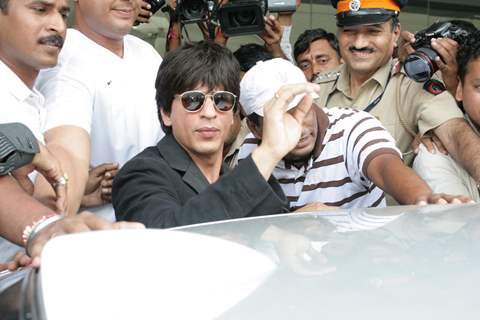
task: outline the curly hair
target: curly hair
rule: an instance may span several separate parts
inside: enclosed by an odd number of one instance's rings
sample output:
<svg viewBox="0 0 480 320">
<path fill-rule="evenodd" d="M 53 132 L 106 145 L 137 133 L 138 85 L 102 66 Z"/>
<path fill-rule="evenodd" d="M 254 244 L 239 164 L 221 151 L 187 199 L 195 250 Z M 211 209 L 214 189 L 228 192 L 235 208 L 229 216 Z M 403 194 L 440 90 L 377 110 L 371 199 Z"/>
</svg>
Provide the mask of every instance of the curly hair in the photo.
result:
<svg viewBox="0 0 480 320">
<path fill-rule="evenodd" d="M 459 49 L 457 55 L 458 72 L 458 76 L 463 83 L 465 77 L 468 72 L 468 66 L 470 62 L 475 60 L 480 57 L 480 30 L 469 34 Z"/>
</svg>

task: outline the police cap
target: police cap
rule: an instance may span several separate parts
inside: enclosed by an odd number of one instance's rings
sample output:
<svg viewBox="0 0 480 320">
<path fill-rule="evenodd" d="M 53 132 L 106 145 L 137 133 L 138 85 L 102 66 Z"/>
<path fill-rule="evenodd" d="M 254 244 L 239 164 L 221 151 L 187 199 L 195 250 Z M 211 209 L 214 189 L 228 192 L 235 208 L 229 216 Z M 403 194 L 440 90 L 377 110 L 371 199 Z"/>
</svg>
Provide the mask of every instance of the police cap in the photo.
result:
<svg viewBox="0 0 480 320">
<path fill-rule="evenodd" d="M 390 18 L 398 16 L 401 9 L 407 4 L 408 0 L 331 0 L 332 5 L 336 9 L 337 25 L 341 27 L 345 26 L 364 25 L 382 23 L 389 20 Z"/>
</svg>

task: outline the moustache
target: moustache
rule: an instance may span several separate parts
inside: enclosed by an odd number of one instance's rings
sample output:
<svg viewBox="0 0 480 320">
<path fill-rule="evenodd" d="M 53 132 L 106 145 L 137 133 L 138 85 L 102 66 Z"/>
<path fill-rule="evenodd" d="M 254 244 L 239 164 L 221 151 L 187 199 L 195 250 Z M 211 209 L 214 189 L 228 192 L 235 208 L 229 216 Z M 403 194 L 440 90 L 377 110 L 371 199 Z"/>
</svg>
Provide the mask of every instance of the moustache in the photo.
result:
<svg viewBox="0 0 480 320">
<path fill-rule="evenodd" d="M 375 51 L 371 48 L 366 47 L 362 48 L 351 47 L 348 49 L 352 52 L 365 52 L 372 53 Z"/>
<path fill-rule="evenodd" d="M 51 35 L 49 36 L 40 38 L 38 41 L 39 44 L 44 45 L 48 45 L 55 46 L 61 49 L 63 46 L 64 42 L 64 38 L 59 35 Z"/>
</svg>

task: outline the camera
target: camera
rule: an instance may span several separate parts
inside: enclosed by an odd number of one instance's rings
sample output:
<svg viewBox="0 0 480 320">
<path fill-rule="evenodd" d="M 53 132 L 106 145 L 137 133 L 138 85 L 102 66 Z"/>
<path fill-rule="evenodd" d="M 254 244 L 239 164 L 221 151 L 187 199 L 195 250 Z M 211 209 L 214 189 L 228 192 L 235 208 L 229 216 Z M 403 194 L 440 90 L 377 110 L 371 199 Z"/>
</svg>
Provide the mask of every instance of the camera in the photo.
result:
<svg viewBox="0 0 480 320">
<path fill-rule="evenodd" d="M 146 0 L 150 5 L 151 6 L 149 10 L 152 14 L 152 15 L 154 14 L 161 8 L 165 5 L 165 0 Z"/>
<path fill-rule="evenodd" d="M 209 20 L 214 19 L 217 6 L 217 2 L 212 0 L 177 0 L 177 7 L 176 12 L 179 19 L 182 24 L 186 24 Z"/>
<path fill-rule="evenodd" d="M 296 8 L 296 0 L 234 0 L 220 8 L 218 14 L 219 22 L 223 32 L 228 36 L 244 35 L 249 34 L 256 34 L 261 33 L 264 29 L 264 15 L 268 12 L 295 12 Z"/>
<path fill-rule="evenodd" d="M 429 80 L 438 69 L 438 67 L 435 62 L 435 59 L 438 55 L 436 51 L 431 47 L 431 40 L 435 38 L 449 38 L 454 40 L 461 44 L 469 32 L 450 22 L 436 22 L 429 27 L 418 32 L 415 36 L 415 42 L 411 45 L 416 51 L 407 56 L 404 62 L 404 70 L 409 77 L 415 81 L 420 82 L 425 82 Z"/>
</svg>

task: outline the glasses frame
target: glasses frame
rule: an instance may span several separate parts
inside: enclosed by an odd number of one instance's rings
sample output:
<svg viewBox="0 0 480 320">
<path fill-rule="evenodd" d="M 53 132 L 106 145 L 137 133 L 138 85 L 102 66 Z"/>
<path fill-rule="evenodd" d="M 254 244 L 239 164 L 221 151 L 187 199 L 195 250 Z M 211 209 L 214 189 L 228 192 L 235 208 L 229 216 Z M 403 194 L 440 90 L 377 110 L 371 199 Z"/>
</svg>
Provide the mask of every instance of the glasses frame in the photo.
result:
<svg viewBox="0 0 480 320">
<path fill-rule="evenodd" d="M 183 107 L 186 112 L 193 113 L 198 112 L 202 110 L 208 97 L 210 97 L 215 108 L 218 112 L 227 112 L 234 109 L 236 105 L 237 101 L 237 96 L 231 92 L 225 90 L 215 91 L 211 93 L 205 93 L 199 90 L 190 90 L 184 92 L 180 94 L 175 94 L 174 96 L 176 97 L 180 97 L 181 102 Z M 194 110 L 190 110 L 184 105 L 182 100 L 184 95 L 189 93 L 200 93 L 205 96 L 204 97 L 203 103 L 201 105 L 198 109 Z M 232 95 L 234 100 L 231 108 L 227 110 L 222 110 L 217 106 L 215 102 L 214 95 L 219 93 L 227 93 Z"/>
</svg>

